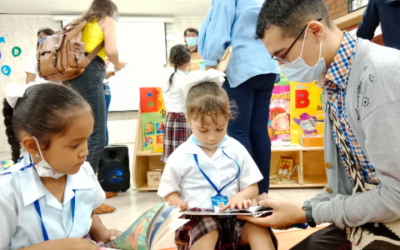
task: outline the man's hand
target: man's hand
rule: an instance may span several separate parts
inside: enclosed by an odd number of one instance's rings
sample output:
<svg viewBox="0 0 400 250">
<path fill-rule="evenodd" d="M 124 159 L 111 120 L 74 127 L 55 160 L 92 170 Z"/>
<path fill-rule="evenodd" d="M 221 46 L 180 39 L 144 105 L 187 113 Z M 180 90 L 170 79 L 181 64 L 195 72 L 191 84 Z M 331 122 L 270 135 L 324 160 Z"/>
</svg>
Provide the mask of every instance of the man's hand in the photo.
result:
<svg viewBox="0 0 400 250">
<path fill-rule="evenodd" d="M 284 228 L 297 223 L 307 223 L 306 217 L 306 213 L 300 206 L 290 202 L 280 201 L 264 200 L 259 202 L 259 205 L 266 207 L 271 207 L 274 211 L 272 215 L 264 218 L 256 218 L 249 216 L 238 216 L 239 219 L 248 221 L 254 224 L 278 229 L 280 228 Z"/>
<path fill-rule="evenodd" d="M 260 201 L 266 200 L 271 198 L 269 196 L 268 194 L 264 192 L 265 193 L 263 193 L 259 195 L 254 199 L 253 198 L 251 206 L 258 206 Z"/>
</svg>

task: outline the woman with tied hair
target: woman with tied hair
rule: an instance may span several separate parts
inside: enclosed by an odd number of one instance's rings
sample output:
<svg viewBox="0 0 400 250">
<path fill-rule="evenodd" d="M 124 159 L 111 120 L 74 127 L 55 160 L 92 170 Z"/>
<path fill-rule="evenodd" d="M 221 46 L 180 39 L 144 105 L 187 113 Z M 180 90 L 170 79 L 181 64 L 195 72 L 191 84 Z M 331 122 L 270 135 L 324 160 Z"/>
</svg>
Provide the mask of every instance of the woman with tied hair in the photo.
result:
<svg viewBox="0 0 400 250">
<path fill-rule="evenodd" d="M 89 103 L 93 111 L 95 121 L 93 131 L 88 142 L 89 154 L 87 160 L 93 168 L 96 173 L 99 167 L 99 162 L 106 143 L 106 105 L 104 96 L 103 81 L 105 77 L 106 67 L 105 68 L 106 56 L 114 66 L 115 70 L 120 70 L 125 67 L 126 63 L 119 61 L 117 46 L 117 29 L 115 20 L 118 16 L 118 10 L 116 5 L 110 0 L 94 0 L 88 10 L 72 24 L 86 21 L 87 25 L 82 32 L 82 40 L 85 44 L 85 53 L 91 53 L 100 43 L 104 41 L 104 47 L 91 62 L 87 67 L 84 73 L 76 78 L 65 83 L 70 86 L 80 93 L 85 100 Z M 96 212 L 99 213 L 111 212 L 116 209 L 103 204 Z"/>
</svg>

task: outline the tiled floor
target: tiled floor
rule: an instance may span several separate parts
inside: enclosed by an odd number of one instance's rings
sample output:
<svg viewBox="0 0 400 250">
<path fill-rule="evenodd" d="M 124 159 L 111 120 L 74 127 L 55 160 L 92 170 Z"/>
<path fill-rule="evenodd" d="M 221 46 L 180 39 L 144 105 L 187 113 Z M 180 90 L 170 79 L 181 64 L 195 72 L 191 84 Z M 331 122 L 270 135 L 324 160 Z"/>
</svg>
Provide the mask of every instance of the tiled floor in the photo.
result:
<svg viewBox="0 0 400 250">
<path fill-rule="evenodd" d="M 105 203 L 112 206 L 116 207 L 116 211 L 112 213 L 101 215 L 101 219 L 106 227 L 117 229 L 123 231 L 133 223 L 141 214 L 159 203 L 163 202 L 156 192 L 146 192 L 148 193 L 136 192 L 131 189 L 125 193 L 121 193 L 116 197 L 107 199 Z M 281 200 L 293 202 L 300 205 L 305 201 L 315 196 L 321 189 L 317 188 L 318 189 L 272 189 L 269 193 L 272 200 Z"/>
</svg>

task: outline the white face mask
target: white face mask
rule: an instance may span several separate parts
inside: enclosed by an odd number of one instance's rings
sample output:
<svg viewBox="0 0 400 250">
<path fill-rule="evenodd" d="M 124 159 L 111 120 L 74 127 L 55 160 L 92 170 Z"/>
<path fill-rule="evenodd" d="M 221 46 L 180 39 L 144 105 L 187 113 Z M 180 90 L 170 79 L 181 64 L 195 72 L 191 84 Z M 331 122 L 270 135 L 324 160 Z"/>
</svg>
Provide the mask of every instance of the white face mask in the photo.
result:
<svg viewBox="0 0 400 250">
<path fill-rule="evenodd" d="M 37 164 L 34 165 L 39 176 L 40 177 L 50 177 L 56 179 L 57 179 L 65 175 L 65 174 L 60 173 L 51 167 L 49 163 L 48 163 L 44 160 L 43 155 L 41 151 L 40 146 L 37 139 L 34 137 L 33 137 L 35 140 L 37 144 L 41 159 L 41 161 Z M 37 155 L 36 153 L 36 157 L 39 157 L 38 153 Z"/>
<path fill-rule="evenodd" d="M 280 69 L 285 77 L 292 81 L 303 83 L 308 83 L 317 80 L 320 75 L 326 71 L 326 64 L 324 59 L 321 55 L 322 49 L 322 40 L 320 43 L 320 51 L 319 60 L 315 66 L 311 67 L 305 63 L 305 61 L 301 57 L 302 57 L 307 31 L 306 29 L 304 38 L 300 57 L 293 61 L 293 62 L 280 66 Z"/>
</svg>

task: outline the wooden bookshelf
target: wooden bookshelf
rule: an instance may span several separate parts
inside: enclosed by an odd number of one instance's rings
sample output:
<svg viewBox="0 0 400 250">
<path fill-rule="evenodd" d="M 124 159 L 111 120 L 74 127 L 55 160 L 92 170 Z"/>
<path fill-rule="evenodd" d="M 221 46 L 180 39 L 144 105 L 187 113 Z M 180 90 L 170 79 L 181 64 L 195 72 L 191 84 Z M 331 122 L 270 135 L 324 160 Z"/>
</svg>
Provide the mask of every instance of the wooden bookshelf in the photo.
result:
<svg viewBox="0 0 400 250">
<path fill-rule="evenodd" d="M 278 175 L 278 169 L 279 161 L 281 156 L 292 156 L 295 160 L 295 165 L 299 165 L 289 180 L 294 182 L 286 182 L 288 178 L 283 178 L 283 182 L 274 183 L 277 181 L 271 179 L 270 188 L 300 188 L 323 187 L 327 186 L 327 179 L 325 170 L 324 151 L 324 147 L 303 147 L 297 144 L 285 147 L 272 147 L 270 176 Z"/>
<path fill-rule="evenodd" d="M 292 156 L 295 160 L 295 165 L 299 166 L 292 175 L 290 179 L 296 181 L 293 183 L 274 184 L 272 180 L 269 188 L 300 188 L 325 187 L 327 183 L 324 158 L 324 147 L 314 147 L 306 148 L 296 144 L 285 147 L 272 147 L 271 162 L 271 175 L 277 175 L 280 156 Z M 152 151 L 142 151 L 142 139 L 141 112 L 139 108 L 137 127 L 136 142 L 134 156 L 132 176 L 135 187 L 134 191 L 157 191 L 159 187 L 149 187 L 147 183 L 147 171 L 159 169 L 163 169 L 165 165 L 160 159 L 163 153 L 155 153 Z"/>
</svg>

